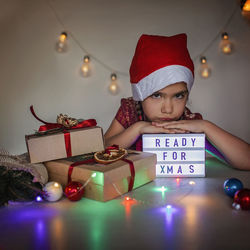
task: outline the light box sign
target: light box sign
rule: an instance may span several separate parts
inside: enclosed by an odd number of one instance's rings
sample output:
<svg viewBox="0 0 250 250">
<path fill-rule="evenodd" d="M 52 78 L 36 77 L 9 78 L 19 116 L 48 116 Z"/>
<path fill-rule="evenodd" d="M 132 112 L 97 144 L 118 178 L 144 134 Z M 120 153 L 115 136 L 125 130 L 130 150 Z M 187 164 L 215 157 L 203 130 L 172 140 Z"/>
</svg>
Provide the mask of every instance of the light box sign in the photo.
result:
<svg viewBox="0 0 250 250">
<path fill-rule="evenodd" d="M 205 134 L 145 134 L 142 136 L 143 144 L 143 151 L 146 152 L 154 153 L 157 155 L 156 176 L 159 177 L 205 177 Z"/>
</svg>

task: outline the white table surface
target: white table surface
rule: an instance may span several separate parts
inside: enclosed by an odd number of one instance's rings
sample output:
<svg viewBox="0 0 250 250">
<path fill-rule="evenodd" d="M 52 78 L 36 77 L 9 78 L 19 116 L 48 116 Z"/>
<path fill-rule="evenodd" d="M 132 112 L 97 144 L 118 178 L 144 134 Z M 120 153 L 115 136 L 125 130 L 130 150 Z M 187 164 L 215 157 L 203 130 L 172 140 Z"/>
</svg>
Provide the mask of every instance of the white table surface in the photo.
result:
<svg viewBox="0 0 250 250">
<path fill-rule="evenodd" d="M 44 250 L 51 249 L 55 250 L 74 249 L 89 249 L 93 250 L 100 249 L 173 249 L 201 249 L 232 249 L 239 250 L 250 249 L 250 211 L 234 210 L 232 206 L 232 199 L 224 193 L 223 184 L 226 179 L 233 177 L 240 179 L 246 188 L 250 188 L 250 171 L 239 171 L 224 165 L 214 158 L 209 158 L 206 164 L 206 178 L 180 178 L 179 182 L 174 178 L 158 178 L 154 181 L 126 194 L 135 200 L 128 202 L 124 202 L 124 196 L 105 203 L 95 201 L 84 198 L 77 202 L 72 202 L 65 198 L 57 202 L 48 202 L 38 203 L 34 202 L 14 203 L 0 209 L 0 250 L 15 249 L 40 249 Z M 166 186 L 167 192 L 157 191 L 162 186 Z M 194 181 L 196 185 L 190 185 L 188 181 Z M 166 207 L 171 204 L 171 208 Z"/>
</svg>

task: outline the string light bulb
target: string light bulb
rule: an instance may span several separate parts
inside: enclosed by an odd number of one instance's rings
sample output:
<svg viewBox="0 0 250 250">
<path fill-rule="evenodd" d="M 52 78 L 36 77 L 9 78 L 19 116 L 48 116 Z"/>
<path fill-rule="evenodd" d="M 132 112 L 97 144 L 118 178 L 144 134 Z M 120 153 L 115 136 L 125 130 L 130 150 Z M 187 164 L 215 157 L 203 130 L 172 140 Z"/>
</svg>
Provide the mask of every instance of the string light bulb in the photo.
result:
<svg viewBox="0 0 250 250">
<path fill-rule="evenodd" d="M 205 56 L 202 56 L 200 59 L 201 64 L 199 72 L 201 77 L 204 78 L 208 78 L 211 74 L 211 70 L 207 63 L 207 60 Z"/>
<path fill-rule="evenodd" d="M 191 185 L 195 185 L 195 182 L 193 181 L 189 181 L 190 186 Z"/>
<path fill-rule="evenodd" d="M 90 61 L 90 57 L 86 55 L 85 57 L 84 55 L 83 63 L 81 67 L 81 74 L 83 77 L 87 77 L 91 75 Z"/>
<path fill-rule="evenodd" d="M 250 0 L 243 1 L 244 3 L 244 4 L 242 8 L 242 10 L 246 11 L 250 11 Z"/>
<path fill-rule="evenodd" d="M 231 54 L 233 49 L 233 45 L 231 41 L 229 40 L 229 36 L 227 32 L 223 32 L 222 35 L 222 37 L 220 45 L 221 51 L 225 54 Z"/>
<path fill-rule="evenodd" d="M 56 44 L 56 51 L 60 53 L 66 52 L 68 49 L 67 36 L 68 36 L 66 32 L 62 32 L 60 35 Z"/>
<path fill-rule="evenodd" d="M 250 21 L 250 0 L 241 0 L 241 7 L 242 11 L 241 12 L 244 17 Z"/>
<path fill-rule="evenodd" d="M 166 189 L 163 185 L 160 189 L 162 193 L 163 192 L 167 191 L 167 187 Z"/>
<path fill-rule="evenodd" d="M 38 202 L 41 202 L 43 200 L 41 196 L 39 194 L 36 198 L 37 203 Z"/>
<path fill-rule="evenodd" d="M 111 79 L 112 81 L 116 81 L 117 79 L 117 75 L 114 73 L 111 74 Z"/>
<path fill-rule="evenodd" d="M 117 75 L 114 73 L 112 73 L 110 77 L 111 79 L 111 81 L 109 87 L 109 92 L 113 95 L 117 95 L 119 91 L 119 89 L 117 81 Z"/>
</svg>

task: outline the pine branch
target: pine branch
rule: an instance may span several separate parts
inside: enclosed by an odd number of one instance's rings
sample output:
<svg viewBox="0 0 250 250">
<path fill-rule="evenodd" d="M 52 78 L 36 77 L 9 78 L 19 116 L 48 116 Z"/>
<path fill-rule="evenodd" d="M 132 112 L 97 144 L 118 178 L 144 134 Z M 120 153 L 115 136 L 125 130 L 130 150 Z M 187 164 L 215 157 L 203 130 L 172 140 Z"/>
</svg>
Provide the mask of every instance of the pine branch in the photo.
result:
<svg viewBox="0 0 250 250">
<path fill-rule="evenodd" d="M 41 184 L 37 182 L 32 182 L 33 178 L 33 176 L 28 172 L 21 170 L 9 170 L 4 167 L 5 166 L 0 166 L 0 206 L 2 206 L 9 203 L 7 202 L 10 201 L 27 201 L 34 200 L 38 194 L 39 194 L 43 193 Z"/>
</svg>

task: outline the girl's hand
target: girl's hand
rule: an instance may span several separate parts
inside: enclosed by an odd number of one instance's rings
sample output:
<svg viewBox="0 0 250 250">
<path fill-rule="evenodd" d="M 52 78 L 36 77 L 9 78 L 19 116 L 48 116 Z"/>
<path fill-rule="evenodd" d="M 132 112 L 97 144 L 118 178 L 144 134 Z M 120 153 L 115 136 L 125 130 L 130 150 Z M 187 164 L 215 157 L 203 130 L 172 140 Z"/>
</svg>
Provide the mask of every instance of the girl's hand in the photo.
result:
<svg viewBox="0 0 250 250">
<path fill-rule="evenodd" d="M 206 121 L 202 120 L 181 120 L 179 121 L 164 122 L 162 123 L 152 122 L 152 126 L 153 125 L 160 128 L 160 127 L 166 129 L 171 129 L 184 131 L 184 133 L 193 132 L 197 133 L 201 133 L 205 132 L 205 125 Z"/>
<path fill-rule="evenodd" d="M 162 126 L 158 126 L 154 125 L 150 122 L 141 121 L 140 124 L 140 134 L 145 134 L 150 133 L 154 134 L 155 133 L 172 133 L 170 134 L 177 133 L 185 133 L 187 132 L 183 130 L 178 128 L 169 128 Z"/>
</svg>

